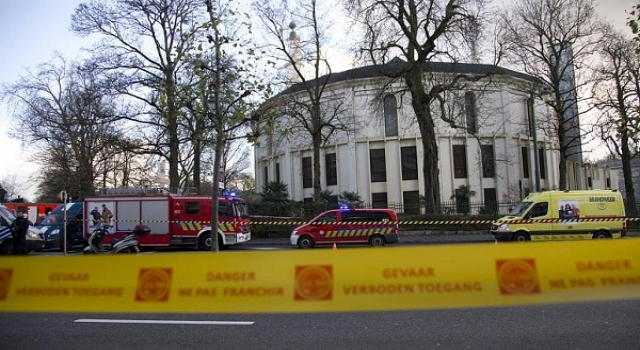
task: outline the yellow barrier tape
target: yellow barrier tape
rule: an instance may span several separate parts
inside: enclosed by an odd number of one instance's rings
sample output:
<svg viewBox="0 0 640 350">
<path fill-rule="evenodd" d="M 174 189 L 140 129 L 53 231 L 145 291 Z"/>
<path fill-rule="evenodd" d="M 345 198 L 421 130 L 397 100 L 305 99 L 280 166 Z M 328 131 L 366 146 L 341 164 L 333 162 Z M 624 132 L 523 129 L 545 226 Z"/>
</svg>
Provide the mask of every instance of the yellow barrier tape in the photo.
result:
<svg viewBox="0 0 640 350">
<path fill-rule="evenodd" d="M 382 248 L 326 249 L 271 252 L 195 253 L 55 257 L 13 257 L 0 260 L 0 311 L 139 312 L 239 313 L 397 310 L 500 306 L 630 299 L 640 299 L 640 240 L 627 239 L 580 242 L 547 242 L 543 243 Z"/>
<path fill-rule="evenodd" d="M 400 221 L 394 221 L 382 222 L 378 221 L 360 222 L 346 222 L 340 224 L 359 225 L 453 225 L 476 224 L 491 224 L 497 222 L 497 220 L 422 220 Z M 584 217 L 577 219 L 561 219 L 557 218 L 545 219 L 513 219 L 504 221 L 512 224 L 533 223 L 560 223 L 593 222 L 639 221 L 640 218 L 618 217 Z M 183 225 L 192 224 L 210 225 L 211 221 L 182 221 L 160 220 L 147 220 L 143 219 L 137 220 L 114 220 L 114 222 L 132 223 L 167 223 Z M 297 225 L 310 224 L 308 221 L 294 221 L 278 220 L 276 221 L 257 221 L 245 222 L 248 224 L 255 225 Z M 315 222 L 310 225 L 338 225 L 334 222 Z M 225 224 L 230 225 L 237 222 L 232 221 L 219 221 L 219 224 Z M 92 220 L 83 220 L 87 222 Z"/>
</svg>

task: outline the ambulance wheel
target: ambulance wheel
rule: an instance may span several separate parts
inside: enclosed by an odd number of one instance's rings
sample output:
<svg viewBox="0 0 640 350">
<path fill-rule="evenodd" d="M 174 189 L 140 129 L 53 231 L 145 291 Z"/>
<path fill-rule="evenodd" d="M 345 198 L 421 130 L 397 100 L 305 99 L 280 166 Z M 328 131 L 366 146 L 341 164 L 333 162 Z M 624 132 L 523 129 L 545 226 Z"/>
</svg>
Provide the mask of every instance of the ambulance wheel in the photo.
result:
<svg viewBox="0 0 640 350">
<path fill-rule="evenodd" d="M 381 235 L 373 235 L 369 240 L 369 244 L 374 247 L 380 247 L 384 246 L 386 242 L 383 236 Z"/>
<path fill-rule="evenodd" d="M 602 231 L 598 231 L 593 235 L 593 239 L 605 239 L 610 238 L 609 234 L 605 231 L 600 230 Z"/>
<path fill-rule="evenodd" d="M 530 239 L 529 235 L 525 232 L 517 232 L 513 235 L 512 240 L 513 241 L 521 242 L 530 241 Z"/>
<path fill-rule="evenodd" d="M 314 241 L 312 237 L 308 236 L 303 236 L 298 239 L 298 246 L 301 248 L 312 248 L 314 245 Z"/>
</svg>

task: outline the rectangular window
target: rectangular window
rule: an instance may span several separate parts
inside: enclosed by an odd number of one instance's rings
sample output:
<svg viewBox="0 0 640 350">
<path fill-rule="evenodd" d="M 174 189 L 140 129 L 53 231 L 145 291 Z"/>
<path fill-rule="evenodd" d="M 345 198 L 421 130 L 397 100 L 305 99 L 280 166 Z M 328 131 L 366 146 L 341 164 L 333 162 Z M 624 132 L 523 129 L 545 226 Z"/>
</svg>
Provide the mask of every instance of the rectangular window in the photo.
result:
<svg viewBox="0 0 640 350">
<path fill-rule="evenodd" d="M 403 194 L 403 198 L 404 214 L 420 214 L 420 210 L 419 191 L 404 191 Z"/>
<path fill-rule="evenodd" d="M 372 203 L 371 204 L 372 208 L 388 208 L 387 193 L 372 193 L 371 196 Z"/>
<path fill-rule="evenodd" d="M 219 217 L 223 217 L 228 216 L 232 217 L 234 216 L 233 211 L 233 207 L 230 202 L 225 202 L 219 201 L 218 204 L 218 211 Z"/>
<path fill-rule="evenodd" d="M 367 213 L 364 211 L 342 211 L 341 214 L 341 222 L 363 222 L 367 221 Z"/>
<path fill-rule="evenodd" d="M 312 161 L 312 157 L 303 157 L 302 160 L 302 176 L 303 188 L 309 188 L 313 187 Z"/>
<path fill-rule="evenodd" d="M 418 180 L 417 155 L 417 151 L 415 146 L 411 146 L 409 147 L 401 147 L 402 176 L 402 180 Z"/>
<path fill-rule="evenodd" d="M 335 152 L 334 153 L 326 154 L 325 158 L 326 180 L 327 186 L 337 185 L 337 161 Z"/>
<path fill-rule="evenodd" d="M 264 177 L 264 183 L 265 185 L 269 184 L 268 167 L 269 166 L 265 166 L 263 171 Z"/>
<path fill-rule="evenodd" d="M 486 213 L 490 213 L 492 214 L 496 212 L 497 208 L 497 193 L 495 188 L 486 188 L 483 190 L 484 194 L 484 208 L 486 212 Z"/>
<path fill-rule="evenodd" d="M 466 151 L 464 145 L 453 145 L 453 150 L 454 172 L 454 178 L 467 178 L 467 172 Z"/>
<path fill-rule="evenodd" d="M 386 172 L 385 153 L 385 149 L 371 149 L 370 152 L 370 164 L 371 182 L 386 182 Z"/>
<path fill-rule="evenodd" d="M 280 183 L 281 182 L 280 173 L 280 165 L 281 164 L 277 163 L 275 165 L 275 174 L 276 182 Z"/>
<path fill-rule="evenodd" d="M 491 178 L 495 177 L 495 162 L 494 149 L 493 145 L 481 145 L 481 152 L 482 172 L 484 178 Z"/>
<path fill-rule="evenodd" d="M 527 147 L 522 147 L 521 150 L 522 158 L 522 162 L 523 178 L 529 178 L 529 166 L 528 151 Z"/>
<path fill-rule="evenodd" d="M 545 153 L 544 149 L 541 148 L 540 147 L 538 157 L 539 155 L 539 165 L 540 179 L 546 179 L 546 168 L 545 157 Z"/>
<path fill-rule="evenodd" d="M 200 212 L 200 202 L 185 202 L 184 204 L 184 208 L 185 214 L 199 214 Z"/>
</svg>

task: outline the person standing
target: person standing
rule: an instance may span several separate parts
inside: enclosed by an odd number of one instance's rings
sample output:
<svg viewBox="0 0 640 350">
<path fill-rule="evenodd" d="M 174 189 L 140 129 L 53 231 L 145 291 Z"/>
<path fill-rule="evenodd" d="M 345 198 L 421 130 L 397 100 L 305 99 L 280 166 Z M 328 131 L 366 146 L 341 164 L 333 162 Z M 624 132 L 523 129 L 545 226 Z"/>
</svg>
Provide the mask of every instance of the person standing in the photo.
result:
<svg viewBox="0 0 640 350">
<path fill-rule="evenodd" d="M 100 223 L 102 215 L 101 214 L 99 211 L 97 205 L 90 213 L 92 217 L 93 221 L 93 225 L 94 227 L 98 225 Z"/>
<path fill-rule="evenodd" d="M 28 229 L 30 225 L 28 219 L 24 217 L 24 213 L 21 211 L 17 211 L 17 217 L 11 225 L 11 230 L 13 241 L 13 255 L 27 255 L 28 251 L 26 243 L 26 236 Z"/>
<path fill-rule="evenodd" d="M 111 218 L 113 217 L 112 211 L 108 208 L 106 204 L 102 204 L 102 221 L 105 228 L 105 229 L 109 229 L 110 227 Z"/>
</svg>

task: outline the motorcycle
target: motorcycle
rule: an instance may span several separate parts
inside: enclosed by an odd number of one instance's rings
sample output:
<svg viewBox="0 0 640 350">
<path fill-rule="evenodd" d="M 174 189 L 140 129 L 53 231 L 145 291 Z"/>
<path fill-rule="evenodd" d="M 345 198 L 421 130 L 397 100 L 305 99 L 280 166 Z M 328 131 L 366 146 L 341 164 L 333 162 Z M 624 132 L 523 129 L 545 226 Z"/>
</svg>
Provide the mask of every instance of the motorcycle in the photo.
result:
<svg viewBox="0 0 640 350">
<path fill-rule="evenodd" d="M 104 238 L 109 232 L 100 224 L 93 231 L 88 240 L 88 244 L 83 251 L 84 254 L 96 254 L 109 253 L 113 254 L 122 253 L 136 253 L 140 252 L 138 237 L 144 235 L 150 234 L 150 228 L 145 225 L 138 225 L 134 227 L 134 230 L 123 238 L 118 240 L 116 239 L 112 239 L 110 250 L 105 249 L 103 242 Z"/>
</svg>

